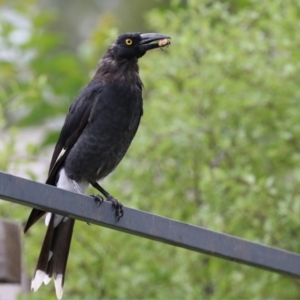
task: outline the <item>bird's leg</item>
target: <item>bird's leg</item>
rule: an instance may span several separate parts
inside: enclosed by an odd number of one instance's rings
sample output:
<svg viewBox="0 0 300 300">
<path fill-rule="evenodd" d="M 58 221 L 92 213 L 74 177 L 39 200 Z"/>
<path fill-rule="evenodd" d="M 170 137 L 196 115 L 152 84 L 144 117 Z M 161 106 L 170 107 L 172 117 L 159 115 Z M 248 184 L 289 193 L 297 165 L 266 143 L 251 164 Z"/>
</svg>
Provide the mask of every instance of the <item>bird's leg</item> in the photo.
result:
<svg viewBox="0 0 300 300">
<path fill-rule="evenodd" d="M 104 190 L 97 182 L 92 182 L 94 183 L 90 183 L 91 185 L 99 191 L 108 199 L 109 195 L 110 197 L 109 193 Z M 90 196 L 94 197 L 95 201 L 96 201 L 99 203 L 99 207 L 101 205 L 104 200 L 102 196 L 100 195 L 92 195 Z"/>
<path fill-rule="evenodd" d="M 77 193 L 81 194 L 85 194 L 84 193 L 82 189 L 78 183 L 74 180 L 70 180 Z M 103 200 L 103 198 L 99 195 L 89 195 L 94 198 L 95 202 L 99 204 L 98 205 L 99 207 L 102 204 Z M 91 224 L 87 222 L 88 226 L 89 225 Z"/>
<path fill-rule="evenodd" d="M 107 200 L 108 201 L 112 202 L 112 206 L 114 211 L 115 209 L 115 214 L 118 222 L 123 215 L 124 214 L 123 210 L 123 206 L 121 202 L 120 202 L 112 196 L 105 190 L 95 181 L 94 182 L 90 182 L 91 185 L 105 196 Z"/>
</svg>

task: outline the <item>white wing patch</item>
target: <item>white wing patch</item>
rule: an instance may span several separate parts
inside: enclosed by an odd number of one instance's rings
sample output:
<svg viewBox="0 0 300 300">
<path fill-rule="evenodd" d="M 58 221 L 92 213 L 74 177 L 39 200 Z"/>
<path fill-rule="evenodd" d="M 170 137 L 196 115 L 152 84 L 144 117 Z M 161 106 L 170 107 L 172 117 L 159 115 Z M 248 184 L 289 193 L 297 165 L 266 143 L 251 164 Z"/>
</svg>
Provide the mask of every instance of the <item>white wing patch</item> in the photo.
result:
<svg viewBox="0 0 300 300">
<path fill-rule="evenodd" d="M 57 158 L 55 162 L 55 163 L 63 156 L 67 149 L 63 148 Z"/>
</svg>

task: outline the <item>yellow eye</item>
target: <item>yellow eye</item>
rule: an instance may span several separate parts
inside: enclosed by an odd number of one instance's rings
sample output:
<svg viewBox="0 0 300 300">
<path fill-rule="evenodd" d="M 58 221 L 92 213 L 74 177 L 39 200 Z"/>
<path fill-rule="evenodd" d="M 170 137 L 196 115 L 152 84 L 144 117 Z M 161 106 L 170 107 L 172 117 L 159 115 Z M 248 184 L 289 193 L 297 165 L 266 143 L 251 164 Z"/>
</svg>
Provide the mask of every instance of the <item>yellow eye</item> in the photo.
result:
<svg viewBox="0 0 300 300">
<path fill-rule="evenodd" d="M 126 39 L 125 41 L 126 45 L 128 45 L 129 46 L 133 44 L 133 43 L 132 39 Z"/>
</svg>

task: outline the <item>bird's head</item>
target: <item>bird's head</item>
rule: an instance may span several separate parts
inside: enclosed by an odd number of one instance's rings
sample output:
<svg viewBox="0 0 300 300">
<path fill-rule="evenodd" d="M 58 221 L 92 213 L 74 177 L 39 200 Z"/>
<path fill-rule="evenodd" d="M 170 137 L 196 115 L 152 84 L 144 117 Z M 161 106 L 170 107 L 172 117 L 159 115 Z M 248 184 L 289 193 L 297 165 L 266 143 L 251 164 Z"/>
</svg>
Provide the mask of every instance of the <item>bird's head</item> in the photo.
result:
<svg viewBox="0 0 300 300">
<path fill-rule="evenodd" d="M 170 44 L 170 37 L 162 34 L 154 33 L 126 33 L 119 36 L 114 44 L 112 45 L 111 50 L 115 58 L 121 58 L 130 60 L 135 58 L 137 59 L 144 55 L 147 51 L 152 49 L 159 48 L 166 46 Z"/>
</svg>

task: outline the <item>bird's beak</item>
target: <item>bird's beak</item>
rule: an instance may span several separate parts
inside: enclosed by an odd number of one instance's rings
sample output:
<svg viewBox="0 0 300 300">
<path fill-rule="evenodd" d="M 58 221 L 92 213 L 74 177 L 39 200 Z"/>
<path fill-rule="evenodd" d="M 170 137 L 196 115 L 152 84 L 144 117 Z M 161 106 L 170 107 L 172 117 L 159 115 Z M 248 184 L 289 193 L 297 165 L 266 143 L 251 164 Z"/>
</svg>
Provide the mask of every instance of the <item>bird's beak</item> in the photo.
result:
<svg viewBox="0 0 300 300">
<path fill-rule="evenodd" d="M 170 37 L 166 35 L 155 33 L 143 33 L 145 34 L 140 34 L 141 40 L 139 44 L 140 49 L 144 51 L 147 51 L 152 49 L 164 47 L 170 44 Z"/>
</svg>

